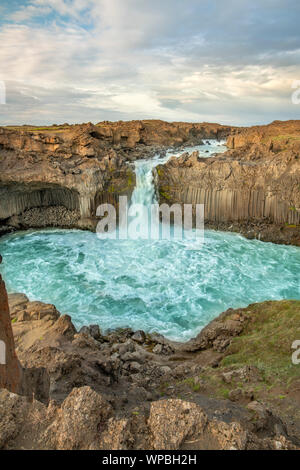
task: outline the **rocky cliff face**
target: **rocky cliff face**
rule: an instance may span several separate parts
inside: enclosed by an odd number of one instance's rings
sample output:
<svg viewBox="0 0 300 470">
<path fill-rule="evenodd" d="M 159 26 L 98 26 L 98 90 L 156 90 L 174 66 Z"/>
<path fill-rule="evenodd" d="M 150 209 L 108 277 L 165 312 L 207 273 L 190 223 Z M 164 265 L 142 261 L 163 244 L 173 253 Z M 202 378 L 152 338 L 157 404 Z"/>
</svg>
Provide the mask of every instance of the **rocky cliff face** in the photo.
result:
<svg viewBox="0 0 300 470">
<path fill-rule="evenodd" d="M 4 229 L 52 226 L 94 228 L 96 223 L 95 215 L 100 193 L 102 202 L 115 202 L 118 195 L 130 195 L 134 187 L 135 179 L 132 169 L 126 164 L 124 156 L 118 155 L 115 150 L 102 148 L 99 140 L 91 135 L 93 126 L 87 126 L 83 128 L 79 127 L 63 138 L 55 135 L 37 134 L 27 132 L 0 130 L 0 195 L 1 199 L 0 212 L 0 221 Z"/>
<path fill-rule="evenodd" d="M 161 121 L 133 121 L 115 123 L 105 122 L 94 125 L 90 124 L 74 126 L 55 126 L 47 128 L 0 128 L 0 225 L 2 232 L 16 228 L 42 227 L 49 226 L 94 228 L 96 223 L 95 215 L 98 204 L 108 202 L 117 206 L 119 195 L 130 196 L 135 184 L 135 175 L 128 163 L 135 159 L 151 155 L 160 148 L 199 142 L 203 138 L 228 136 L 231 128 L 214 124 L 165 123 Z"/>
<path fill-rule="evenodd" d="M 5 388 L 13 392 L 19 392 L 21 388 L 21 368 L 16 355 L 10 315 L 9 310 L 7 294 L 4 283 L 0 274 L 0 354 L 1 358 L 0 363 L 0 388 Z"/>
<path fill-rule="evenodd" d="M 230 126 L 224 126 L 212 123 L 192 123 L 178 122 L 170 123 L 159 120 L 142 120 L 144 121 L 116 122 L 102 122 L 97 125 L 99 132 L 105 135 L 113 145 L 119 145 L 124 148 L 134 148 L 139 144 L 150 146 L 156 146 L 167 147 L 178 146 L 186 144 L 193 145 L 200 144 L 202 139 L 222 139 L 227 137 L 234 128 Z"/>
<path fill-rule="evenodd" d="M 233 129 L 227 140 L 227 146 L 232 149 L 240 148 L 250 144 L 263 144 L 268 150 L 272 150 L 274 153 L 289 149 L 299 152 L 300 148 L 300 121 L 290 120 L 292 121 L 275 121 L 270 124 L 262 126 L 255 126 L 248 128 L 239 128 Z"/>
<path fill-rule="evenodd" d="M 55 226 L 94 229 L 97 222 L 96 209 L 99 204 L 109 202 L 118 207 L 118 196 L 123 195 L 130 196 L 135 186 L 135 176 L 129 163 L 137 158 L 148 157 L 168 147 L 200 144 L 204 138 L 228 138 L 227 143 L 230 150 L 225 154 L 209 159 L 200 159 L 196 156 L 170 161 L 158 170 L 158 186 L 161 202 L 204 203 L 207 227 L 239 231 L 250 237 L 259 237 L 264 240 L 287 243 L 299 244 L 300 202 L 299 162 L 300 140 L 300 121 L 275 122 L 267 126 L 257 126 L 250 128 L 233 128 L 214 124 L 170 123 L 151 121 L 103 122 L 96 125 L 89 124 L 74 126 L 54 126 L 47 128 L 0 128 L 0 233 L 20 228 Z"/>
<path fill-rule="evenodd" d="M 228 139 L 228 145 L 234 148 L 221 155 L 209 159 L 199 158 L 198 154 L 184 155 L 178 159 L 172 158 L 164 165 L 157 167 L 157 177 L 160 202 L 175 203 L 205 204 L 205 224 L 210 227 L 240 231 L 250 237 L 257 236 L 264 240 L 286 243 L 300 244 L 300 157 L 295 138 L 290 138 L 290 145 L 275 148 L 274 142 L 280 141 L 278 133 L 278 124 L 275 128 L 271 126 L 268 132 L 272 132 L 271 143 L 262 137 L 266 131 L 260 128 L 238 131 Z M 280 128 L 280 132 L 287 132 L 285 123 Z M 298 128 L 300 132 L 300 125 L 297 121 Z M 255 143 L 256 138 L 259 143 Z"/>
<path fill-rule="evenodd" d="M 15 343 L 10 312 L 11 304 L 9 307 L 8 298 L 5 285 L 0 275 L 0 389 L 5 388 L 11 392 L 20 394 L 27 397 L 35 397 L 39 400 L 47 403 L 49 399 L 49 393 L 50 383 L 48 374 L 45 368 L 35 366 L 27 368 L 22 367 L 18 359 L 15 348 Z M 24 302 L 24 296 L 21 295 L 16 298 L 12 308 L 18 309 Z M 1 254 L 0 261 L 1 263 Z"/>
<path fill-rule="evenodd" d="M 134 150 L 139 150 L 150 146 L 162 147 L 166 146 L 171 147 L 186 144 L 190 145 L 200 143 L 202 139 L 214 138 L 219 139 L 227 138 L 232 131 L 239 128 L 212 123 L 195 123 L 175 122 L 171 123 L 159 120 L 142 120 L 138 121 L 120 121 L 116 122 L 104 121 L 94 125 L 90 123 L 86 124 L 69 126 L 69 125 L 42 127 L 21 126 L 2 128 L 2 134 L 6 134 L 6 138 L 1 137 L 1 143 L 16 148 L 23 147 L 38 151 L 46 144 L 51 151 L 55 152 L 64 145 L 66 154 L 71 151 L 85 155 L 91 156 L 100 151 L 112 147 L 126 151 L 130 154 Z M 34 144 L 31 139 L 35 140 Z"/>
</svg>

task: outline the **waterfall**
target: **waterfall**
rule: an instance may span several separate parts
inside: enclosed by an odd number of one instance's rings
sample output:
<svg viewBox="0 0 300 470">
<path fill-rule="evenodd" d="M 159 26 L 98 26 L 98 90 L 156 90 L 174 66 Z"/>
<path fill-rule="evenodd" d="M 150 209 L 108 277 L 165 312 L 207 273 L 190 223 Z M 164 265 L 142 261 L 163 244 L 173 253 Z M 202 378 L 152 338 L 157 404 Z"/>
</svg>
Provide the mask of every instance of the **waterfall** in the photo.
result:
<svg viewBox="0 0 300 470">
<path fill-rule="evenodd" d="M 218 152 L 220 153 L 226 151 L 225 141 L 219 142 L 215 140 L 209 140 L 206 144 L 174 151 L 168 150 L 164 156 L 157 154 L 151 159 L 147 160 L 136 160 L 134 166 L 136 177 L 136 186 L 133 192 L 131 200 L 131 204 L 142 204 L 150 208 L 151 204 L 157 202 L 156 197 L 153 175 L 153 169 L 160 164 L 165 164 L 172 155 L 178 157 L 187 151 L 191 153 L 198 150 L 201 157 L 210 157 L 213 153 Z"/>
<path fill-rule="evenodd" d="M 153 169 L 159 164 L 166 161 L 167 157 L 162 157 L 158 154 L 150 160 L 139 160 L 135 162 L 136 185 L 132 195 L 129 207 L 129 222 L 133 222 L 133 226 L 139 228 L 136 230 L 138 233 L 138 238 L 145 239 L 151 238 L 151 229 L 152 217 L 151 208 L 153 203 L 158 203 L 156 196 L 156 194 L 153 173 Z M 158 231 L 159 229 L 156 221 L 155 220 L 155 226 Z"/>
<path fill-rule="evenodd" d="M 133 192 L 131 200 L 131 204 L 142 204 L 148 207 L 150 207 L 152 203 L 157 202 L 155 192 L 155 188 L 153 176 L 153 170 L 158 164 L 163 163 L 166 159 L 166 157 L 161 157 L 157 154 L 153 159 L 149 160 L 137 160 L 135 163 L 136 186 Z"/>
<path fill-rule="evenodd" d="M 153 224 L 152 229 L 157 235 L 161 230 L 161 226 L 158 221 L 158 212 L 156 212 L 155 221 L 152 220 L 154 213 L 151 212 L 151 204 L 158 204 L 154 182 L 153 169 L 160 164 L 166 163 L 171 156 L 179 157 L 185 151 L 192 152 L 196 150 L 203 157 L 210 157 L 213 153 L 223 151 L 226 149 L 224 142 L 220 144 L 217 140 L 212 140 L 200 146 L 186 148 L 185 150 L 174 151 L 170 150 L 163 155 L 157 154 L 152 158 L 147 160 L 135 160 L 134 169 L 136 176 L 136 185 L 133 192 L 129 206 L 129 222 L 133 221 L 135 225 L 139 227 L 138 231 L 140 235 L 137 237 L 143 239 L 152 238 L 150 224 Z M 170 230 L 168 226 L 167 231 Z"/>
</svg>

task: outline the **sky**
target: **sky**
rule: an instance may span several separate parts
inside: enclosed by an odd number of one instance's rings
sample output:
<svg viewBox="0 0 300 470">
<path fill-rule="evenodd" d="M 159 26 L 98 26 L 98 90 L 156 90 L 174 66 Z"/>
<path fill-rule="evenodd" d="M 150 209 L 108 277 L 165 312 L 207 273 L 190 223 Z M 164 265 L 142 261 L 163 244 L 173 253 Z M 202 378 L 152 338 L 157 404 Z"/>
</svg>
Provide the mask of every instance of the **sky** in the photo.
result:
<svg viewBox="0 0 300 470">
<path fill-rule="evenodd" d="M 0 104 L 0 125 L 26 124 L 45 125 L 67 123 L 97 122 L 105 120 L 159 119 L 170 121 L 211 122 L 240 125 L 264 124 L 274 120 L 300 119 L 300 104 L 292 104 L 292 84 L 300 78 L 300 0 L 23 0 L 0 0 L 0 85 L 6 89 L 6 104 Z"/>
</svg>

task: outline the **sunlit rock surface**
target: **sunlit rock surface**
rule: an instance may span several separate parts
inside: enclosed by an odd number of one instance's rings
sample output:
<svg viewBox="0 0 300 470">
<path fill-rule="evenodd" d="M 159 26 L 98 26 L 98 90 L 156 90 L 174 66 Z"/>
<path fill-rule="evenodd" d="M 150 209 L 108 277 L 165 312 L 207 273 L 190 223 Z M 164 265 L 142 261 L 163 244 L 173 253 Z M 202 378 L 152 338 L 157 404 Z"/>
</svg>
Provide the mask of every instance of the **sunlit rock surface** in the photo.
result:
<svg viewBox="0 0 300 470">
<path fill-rule="evenodd" d="M 285 123 L 275 123 L 269 126 L 264 126 L 241 130 L 235 130 L 228 140 L 228 145 L 231 149 L 224 153 L 209 159 L 199 158 L 198 154 L 184 155 L 180 158 L 172 158 L 166 164 L 157 167 L 157 177 L 160 202 L 187 204 L 204 204 L 206 226 L 218 229 L 239 231 L 251 238 L 258 238 L 268 241 L 300 245 L 300 161 L 299 154 L 300 142 L 299 138 L 300 124 L 298 120 Z"/>
<path fill-rule="evenodd" d="M 231 128 L 215 124 L 166 123 L 162 121 L 138 121 L 122 122 L 104 122 L 94 125 L 90 123 L 81 125 L 67 126 L 55 126 L 43 128 L 31 128 L 27 126 L 10 128 L 0 128 L 0 232 L 21 228 L 53 226 L 66 227 L 77 227 L 94 229 L 96 224 L 96 209 L 99 204 L 107 202 L 118 206 L 118 196 L 123 195 L 131 196 L 135 183 L 135 176 L 128 162 L 139 158 L 153 155 L 160 148 L 188 144 L 195 145 L 201 143 L 201 138 L 223 138 L 229 135 Z"/>
</svg>

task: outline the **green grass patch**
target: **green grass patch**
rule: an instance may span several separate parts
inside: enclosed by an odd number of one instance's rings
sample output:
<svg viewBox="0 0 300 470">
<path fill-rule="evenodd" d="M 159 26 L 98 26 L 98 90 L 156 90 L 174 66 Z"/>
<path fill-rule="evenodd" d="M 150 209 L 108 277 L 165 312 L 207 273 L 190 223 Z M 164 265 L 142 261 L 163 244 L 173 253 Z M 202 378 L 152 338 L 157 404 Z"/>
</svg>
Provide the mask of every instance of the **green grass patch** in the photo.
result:
<svg viewBox="0 0 300 470">
<path fill-rule="evenodd" d="M 219 397 L 228 398 L 230 391 L 239 388 L 245 391 L 252 390 L 256 399 L 266 395 L 279 400 L 279 392 L 284 401 L 286 392 L 295 380 L 299 380 L 300 374 L 300 365 L 292 364 L 292 355 L 294 351 L 291 346 L 295 340 L 300 340 L 300 301 L 294 300 L 285 300 L 283 301 L 269 301 L 251 305 L 244 310 L 248 318 L 246 325 L 241 335 L 234 338 L 218 368 L 208 368 L 200 374 L 205 383 L 205 387 L 210 391 L 212 397 Z M 240 376 L 232 377 L 230 384 L 226 384 L 223 379 L 223 373 L 240 369 L 247 365 L 259 368 L 259 378 L 250 382 L 240 380 Z M 190 382 L 191 388 L 194 382 Z M 189 379 L 185 382 L 189 384 Z M 227 319 L 231 318 L 230 314 Z"/>
<path fill-rule="evenodd" d="M 59 132 L 70 129 L 72 127 L 70 126 L 22 126 L 6 126 L 7 129 L 19 131 L 36 132 Z"/>
<path fill-rule="evenodd" d="M 291 348 L 292 342 L 300 338 L 300 301 L 282 301 L 278 302 L 267 302 L 251 305 L 247 310 L 250 316 L 250 320 L 247 326 L 241 335 L 235 338 L 228 350 L 228 354 L 221 363 L 221 367 L 230 367 L 228 366 L 241 367 L 244 365 L 252 365 L 257 367 L 261 370 L 265 382 L 272 384 L 277 380 L 287 382 L 299 377 L 300 373 L 299 366 L 292 364 L 291 356 L 293 351 Z"/>
</svg>

